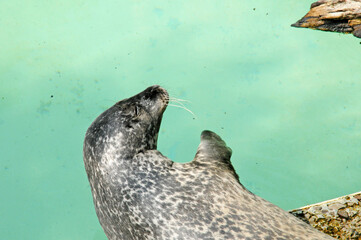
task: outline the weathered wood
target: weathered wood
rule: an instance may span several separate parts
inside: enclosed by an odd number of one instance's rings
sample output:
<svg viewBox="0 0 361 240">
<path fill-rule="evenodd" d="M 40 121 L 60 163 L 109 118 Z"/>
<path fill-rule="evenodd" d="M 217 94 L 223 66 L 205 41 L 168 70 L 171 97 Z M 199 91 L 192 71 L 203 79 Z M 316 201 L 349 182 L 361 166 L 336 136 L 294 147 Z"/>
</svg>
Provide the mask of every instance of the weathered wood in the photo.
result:
<svg viewBox="0 0 361 240">
<path fill-rule="evenodd" d="M 319 230 L 335 238 L 344 240 L 351 239 L 361 240 L 361 192 L 356 193 L 334 199 L 323 202 L 309 205 L 289 212 Z"/>
<path fill-rule="evenodd" d="M 321 30 L 326 31 L 338 32 L 345 33 L 352 33 L 356 37 L 361 38 L 361 0 L 320 0 L 313 3 L 309 12 L 301 19 L 295 23 L 290 26 L 297 27 L 308 28 Z"/>
</svg>

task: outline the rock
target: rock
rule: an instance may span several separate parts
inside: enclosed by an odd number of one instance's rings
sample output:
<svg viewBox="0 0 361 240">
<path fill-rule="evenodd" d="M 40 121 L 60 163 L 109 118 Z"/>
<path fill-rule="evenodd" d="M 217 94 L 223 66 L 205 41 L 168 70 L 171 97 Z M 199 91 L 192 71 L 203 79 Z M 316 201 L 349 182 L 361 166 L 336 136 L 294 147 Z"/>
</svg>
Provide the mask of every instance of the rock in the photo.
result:
<svg viewBox="0 0 361 240">
<path fill-rule="evenodd" d="M 361 201 L 361 194 L 357 194 L 353 196 L 355 198 L 360 201 Z"/>
<path fill-rule="evenodd" d="M 316 29 L 326 31 L 338 32 L 343 33 L 352 33 L 356 37 L 361 38 L 361 0 L 319 0 L 311 5 L 310 11 L 301 19 L 295 23 L 290 26 L 296 27 Z"/>
<path fill-rule="evenodd" d="M 337 212 L 337 213 L 340 217 L 347 218 L 345 219 L 349 218 L 349 216 L 348 212 L 344 209 L 339 209 Z"/>
<path fill-rule="evenodd" d="M 330 210 L 337 210 L 341 208 L 345 207 L 345 205 L 340 203 L 333 203 L 335 204 L 330 204 L 329 207 Z"/>
</svg>

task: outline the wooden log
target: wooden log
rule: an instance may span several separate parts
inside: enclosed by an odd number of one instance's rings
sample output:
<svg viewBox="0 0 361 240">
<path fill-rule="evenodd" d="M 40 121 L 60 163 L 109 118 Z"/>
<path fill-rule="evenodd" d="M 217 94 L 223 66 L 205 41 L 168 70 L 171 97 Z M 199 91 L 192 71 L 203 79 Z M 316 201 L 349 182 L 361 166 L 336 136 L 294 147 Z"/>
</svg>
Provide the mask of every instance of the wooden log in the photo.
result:
<svg viewBox="0 0 361 240">
<path fill-rule="evenodd" d="M 352 33 L 356 37 L 361 38 L 361 0 L 320 0 L 313 3 L 309 12 L 301 19 L 295 23 L 290 26 L 296 27 L 316 29 L 326 31 L 338 32 L 343 33 Z"/>
</svg>

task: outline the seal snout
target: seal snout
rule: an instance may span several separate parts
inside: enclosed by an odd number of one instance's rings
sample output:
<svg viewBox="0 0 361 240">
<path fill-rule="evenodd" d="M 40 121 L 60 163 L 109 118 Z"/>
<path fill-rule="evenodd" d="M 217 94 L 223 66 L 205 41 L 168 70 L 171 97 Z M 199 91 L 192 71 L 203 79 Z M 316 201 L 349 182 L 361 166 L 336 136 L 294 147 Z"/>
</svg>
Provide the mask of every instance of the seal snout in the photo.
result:
<svg viewBox="0 0 361 240">
<path fill-rule="evenodd" d="M 137 94 L 130 98 L 118 102 L 116 105 L 121 106 L 122 104 L 135 106 L 136 105 L 142 109 L 143 109 L 149 114 L 156 118 L 157 118 L 162 115 L 168 105 L 169 101 L 169 96 L 167 91 L 163 88 L 158 85 L 154 85 L 147 88 L 143 91 L 141 93 Z"/>
<path fill-rule="evenodd" d="M 161 115 L 165 110 L 169 102 L 169 96 L 167 91 L 163 88 L 158 85 L 156 85 L 149 87 L 143 91 L 144 99 L 150 102 L 152 102 L 153 103 L 149 105 L 149 110 L 154 113 L 153 114 L 157 115 Z"/>
<path fill-rule="evenodd" d="M 167 104 L 169 100 L 169 95 L 167 91 L 163 88 L 158 85 L 154 85 L 146 89 L 145 92 L 149 93 L 146 96 L 151 99 L 157 98 L 159 95 Z"/>
</svg>

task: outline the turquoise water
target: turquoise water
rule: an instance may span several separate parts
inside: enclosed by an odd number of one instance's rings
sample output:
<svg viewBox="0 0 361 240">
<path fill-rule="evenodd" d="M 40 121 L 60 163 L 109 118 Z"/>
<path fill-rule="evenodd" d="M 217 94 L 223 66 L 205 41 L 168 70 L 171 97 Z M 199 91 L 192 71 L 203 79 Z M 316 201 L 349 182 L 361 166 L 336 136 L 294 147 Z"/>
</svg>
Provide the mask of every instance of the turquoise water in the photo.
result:
<svg viewBox="0 0 361 240">
<path fill-rule="evenodd" d="M 171 96 L 191 101 L 186 105 L 196 116 L 180 108 L 169 107 L 164 116 L 159 141 L 159 151 L 177 162 L 191 161 L 198 147 L 201 130 L 208 129 L 218 132 L 233 150 L 232 160 L 243 184 L 253 192 L 285 209 L 291 209 L 361 190 L 361 81 L 360 40 L 349 35 L 291 28 L 292 24 L 306 13 L 312 1 L 123 1 L 53 1 L 13 1 L 0 1 L 0 187 L 1 191 L 0 218 L 0 239 L 11 240 L 29 239 L 44 240 L 106 240 L 96 217 L 82 159 L 82 142 L 86 129 L 99 114 L 118 100 L 131 96 L 154 84 L 158 84 L 169 90 Z"/>
</svg>

